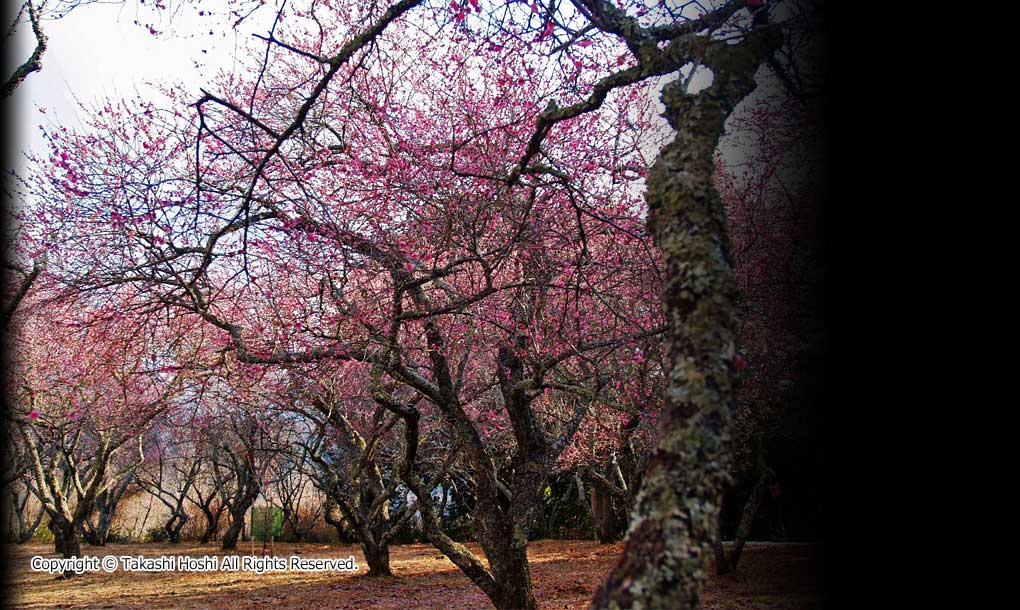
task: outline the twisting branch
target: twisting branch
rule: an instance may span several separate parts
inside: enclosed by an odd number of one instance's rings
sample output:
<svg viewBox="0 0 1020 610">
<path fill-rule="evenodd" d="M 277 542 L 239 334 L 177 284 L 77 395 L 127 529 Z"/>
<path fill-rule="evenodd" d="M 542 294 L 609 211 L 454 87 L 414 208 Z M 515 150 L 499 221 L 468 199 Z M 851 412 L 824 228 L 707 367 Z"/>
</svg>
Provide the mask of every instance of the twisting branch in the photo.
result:
<svg viewBox="0 0 1020 610">
<path fill-rule="evenodd" d="M 48 39 L 41 28 L 40 16 L 32 0 L 28 0 L 23 6 L 22 11 L 26 8 L 34 36 L 36 40 L 36 45 L 30 57 L 16 69 L 3 85 L 0 95 L 0 99 L 6 98 L 12 95 L 19 85 L 32 73 L 42 69 L 42 56 L 47 49 Z M 18 16 L 20 20 L 21 11 Z"/>
</svg>

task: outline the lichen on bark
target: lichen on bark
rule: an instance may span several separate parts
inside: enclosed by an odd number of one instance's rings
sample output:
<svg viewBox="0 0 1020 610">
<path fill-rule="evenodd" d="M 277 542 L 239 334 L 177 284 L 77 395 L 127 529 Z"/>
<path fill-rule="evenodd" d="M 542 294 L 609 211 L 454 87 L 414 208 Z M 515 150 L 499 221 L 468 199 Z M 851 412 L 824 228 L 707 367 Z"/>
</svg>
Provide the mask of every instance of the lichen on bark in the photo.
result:
<svg viewBox="0 0 1020 610">
<path fill-rule="evenodd" d="M 754 73 L 771 49 L 774 38 L 765 32 L 738 45 L 712 44 L 706 49 L 705 62 L 713 71 L 713 85 L 698 94 L 687 94 L 677 81 L 666 86 L 661 94 L 666 117 L 676 131 L 675 139 L 661 151 L 647 179 L 648 224 L 663 254 L 667 279 L 661 299 L 670 323 L 669 351 L 666 362 L 669 384 L 660 437 L 647 466 L 644 481 L 635 501 L 624 556 L 594 597 L 593 608 L 697 608 L 715 538 L 722 493 L 728 480 L 728 440 L 733 401 L 733 361 L 736 330 L 736 291 L 721 200 L 713 185 L 714 156 L 726 119 L 738 102 L 754 89 Z"/>
</svg>

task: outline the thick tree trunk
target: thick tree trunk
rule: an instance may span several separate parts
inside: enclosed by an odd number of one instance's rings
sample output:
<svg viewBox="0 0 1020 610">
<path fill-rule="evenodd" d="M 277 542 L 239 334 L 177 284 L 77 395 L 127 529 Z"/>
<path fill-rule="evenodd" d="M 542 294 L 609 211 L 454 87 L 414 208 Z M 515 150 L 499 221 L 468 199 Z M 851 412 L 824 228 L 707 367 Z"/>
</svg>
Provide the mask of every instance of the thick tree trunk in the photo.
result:
<svg viewBox="0 0 1020 610">
<path fill-rule="evenodd" d="M 83 529 L 83 535 L 87 543 L 92 546 L 102 547 L 105 546 L 105 538 L 101 536 L 97 528 L 89 528 L 87 527 Z"/>
<path fill-rule="evenodd" d="M 602 544 L 609 544 L 615 542 L 619 535 L 617 527 L 617 516 L 614 507 L 614 499 L 612 494 L 602 486 L 594 481 L 591 486 L 591 511 L 594 529 L 598 542 Z"/>
<path fill-rule="evenodd" d="M 535 508 L 539 501 L 545 478 L 540 466 L 521 462 L 514 464 L 513 488 L 516 492 L 511 500 L 501 496 L 495 501 L 480 498 L 475 510 L 475 526 L 479 541 L 489 562 L 489 569 L 496 586 L 489 596 L 497 609 L 534 609 L 538 607 L 534 594 L 527 553 L 528 534 Z"/>
<path fill-rule="evenodd" d="M 109 488 L 98 494 L 95 501 L 95 507 L 98 518 L 98 523 L 94 526 L 87 516 L 83 525 L 86 541 L 92 546 L 105 546 L 111 529 L 117 506 L 134 478 L 133 473 L 122 478 Z"/>
<path fill-rule="evenodd" d="M 497 609 L 501 610 L 518 609 L 534 609 L 538 608 L 534 593 L 527 557 L 527 539 L 513 542 L 500 552 L 488 556 L 494 579 L 499 584 L 497 599 L 492 600 Z"/>
<path fill-rule="evenodd" d="M 63 555 L 65 547 L 64 540 L 65 536 L 64 531 L 56 522 L 52 517 L 47 524 L 47 528 L 52 534 L 54 541 L 54 553 Z"/>
<path fill-rule="evenodd" d="M 238 540 L 241 535 L 244 528 L 244 511 L 239 514 L 231 512 L 231 522 L 223 537 L 221 549 L 226 550 L 236 550 Z"/>
<path fill-rule="evenodd" d="M 735 353 L 736 295 L 721 200 L 712 183 L 715 151 L 729 113 L 754 87 L 754 72 L 766 53 L 747 42 L 740 45 L 714 45 L 706 51 L 705 62 L 713 71 L 713 86 L 695 95 L 688 95 L 677 81 L 665 87 L 662 94 L 666 117 L 677 132 L 675 140 L 662 150 L 647 179 L 648 223 L 663 254 L 666 272 L 663 302 L 670 324 L 669 347 L 666 366 L 669 381 L 659 440 L 651 455 L 641 487 L 632 510 L 630 531 L 622 558 L 592 599 L 594 608 L 629 608 L 634 607 L 696 609 L 716 534 L 722 493 L 728 480 L 728 441 L 732 406 L 733 360 Z"/>
<path fill-rule="evenodd" d="M 76 527 L 71 524 L 63 527 L 63 549 L 62 554 L 64 558 L 82 557 L 80 540 L 81 536 L 80 528 Z"/>
<path fill-rule="evenodd" d="M 370 543 L 362 543 L 362 549 L 369 567 L 368 577 L 381 577 L 392 576 L 390 565 L 389 549 L 388 544 L 379 545 Z"/>
<path fill-rule="evenodd" d="M 81 527 L 62 519 L 51 519 L 47 526 L 53 534 L 54 540 L 55 553 L 60 555 L 64 558 L 81 557 Z M 71 578 L 77 574 L 69 570 L 63 573 L 64 578 Z"/>
</svg>

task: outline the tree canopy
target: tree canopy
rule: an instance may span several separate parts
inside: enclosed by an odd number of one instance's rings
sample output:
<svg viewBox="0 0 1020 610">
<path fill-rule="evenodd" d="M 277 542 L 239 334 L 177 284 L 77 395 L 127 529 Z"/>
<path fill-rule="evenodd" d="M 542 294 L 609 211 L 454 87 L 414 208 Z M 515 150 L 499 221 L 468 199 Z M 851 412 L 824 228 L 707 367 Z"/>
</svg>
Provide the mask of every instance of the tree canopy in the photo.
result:
<svg viewBox="0 0 1020 610">
<path fill-rule="evenodd" d="M 241 21 L 254 10 L 273 11 L 271 29 L 255 41 L 233 72 L 212 75 L 199 91 L 167 87 L 164 99 L 108 100 L 87 108 L 83 129 L 51 128 L 15 188 L 23 203 L 15 210 L 16 244 L 8 259 L 21 273 L 5 294 L 5 316 L 17 356 L 11 363 L 12 412 L 35 486 L 49 485 L 47 510 L 73 538 L 80 523 L 53 471 L 75 459 L 40 455 L 43 434 L 81 435 L 87 417 L 90 442 L 111 445 L 111 454 L 89 468 L 94 490 L 72 472 L 80 514 L 111 481 L 112 446 L 147 437 L 161 456 L 174 427 L 148 433 L 157 421 L 218 422 L 217 433 L 176 439 L 209 450 L 210 476 L 231 517 L 232 545 L 257 494 L 295 469 L 305 470 L 354 526 L 375 574 L 388 573 L 387 542 L 416 511 L 426 536 L 500 608 L 535 607 L 526 544 L 551 476 L 584 465 L 595 482 L 626 500 L 631 519 L 624 556 L 592 600 L 595 607 L 696 607 L 729 475 L 736 376 L 747 366 L 740 338 L 767 332 L 762 324 L 738 327 L 738 281 L 746 288 L 791 244 L 793 232 L 768 232 L 755 219 L 778 214 L 747 203 L 746 190 L 765 194 L 776 171 L 767 146 L 743 172 L 720 170 L 719 145 L 734 109 L 766 78 L 790 105 L 817 96 L 817 76 L 799 60 L 821 17 L 813 3 L 734 0 L 723 2 L 409 0 L 363 3 L 335 0 L 256 3 L 234 0 L 224 6 Z M 449 535 L 432 492 L 455 479 L 471 482 L 474 531 L 486 561 Z M 188 492 L 160 498 L 178 514 Z M 783 146 L 767 127 L 766 144 Z"/>
</svg>

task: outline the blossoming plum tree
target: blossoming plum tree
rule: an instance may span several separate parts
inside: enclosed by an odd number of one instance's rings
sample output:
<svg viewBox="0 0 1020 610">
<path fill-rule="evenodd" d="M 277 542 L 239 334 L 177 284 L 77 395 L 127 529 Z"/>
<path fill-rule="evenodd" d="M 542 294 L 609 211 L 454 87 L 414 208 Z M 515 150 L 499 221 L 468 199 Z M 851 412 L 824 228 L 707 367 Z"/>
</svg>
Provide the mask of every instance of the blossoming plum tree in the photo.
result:
<svg viewBox="0 0 1020 610">
<path fill-rule="evenodd" d="M 149 326 L 147 335 L 138 336 L 140 318 L 125 316 L 121 304 L 113 303 L 97 310 L 78 300 L 53 297 L 51 290 L 39 290 L 34 297 L 44 300 L 47 306 L 30 306 L 18 318 L 12 332 L 13 356 L 7 371 L 14 407 L 10 415 L 27 463 L 26 484 L 43 506 L 55 537 L 57 551 L 66 557 L 79 556 L 82 529 L 98 507 L 100 523 L 91 529 L 93 543 L 104 544 L 118 488 L 143 458 L 141 438 L 155 416 L 171 408 L 189 377 L 182 364 L 190 357 L 192 348 L 181 329 Z M 136 451 L 133 460 L 124 453 Z"/>
<path fill-rule="evenodd" d="M 643 341 L 665 331 L 665 402 L 656 442 L 633 505 L 625 554 L 593 601 L 598 606 L 696 607 L 725 482 L 735 349 L 735 291 L 723 212 L 713 181 L 715 150 L 730 112 L 755 86 L 755 73 L 783 44 L 783 27 L 770 24 L 773 3 L 739 1 L 648 5 L 602 1 L 441 3 L 401 0 L 390 4 L 319 2 L 291 9 L 281 4 L 264 50 L 249 72 L 221 78 L 188 108 L 123 104 L 97 109 L 90 134 L 50 133 L 53 150 L 34 196 L 47 205 L 39 220 L 51 234 L 66 233 L 55 275 L 67 285 L 112 297 L 142 294 L 152 308 L 218 328 L 215 348 L 250 366 L 356 361 L 371 367 L 372 398 L 404 422 L 400 477 L 420 499 L 429 497 L 428 476 L 416 469 L 421 421 L 431 415 L 451 430 L 474 480 L 476 531 L 489 566 L 445 535 L 430 502 L 419 502 L 426 534 L 500 607 L 535 607 L 526 552 L 527 532 L 546 479 L 594 406 L 617 398 L 609 391 Z M 695 92 L 681 72 L 692 75 L 699 66 L 711 71 L 711 85 Z M 672 132 L 654 122 L 657 87 Z"/>
</svg>

